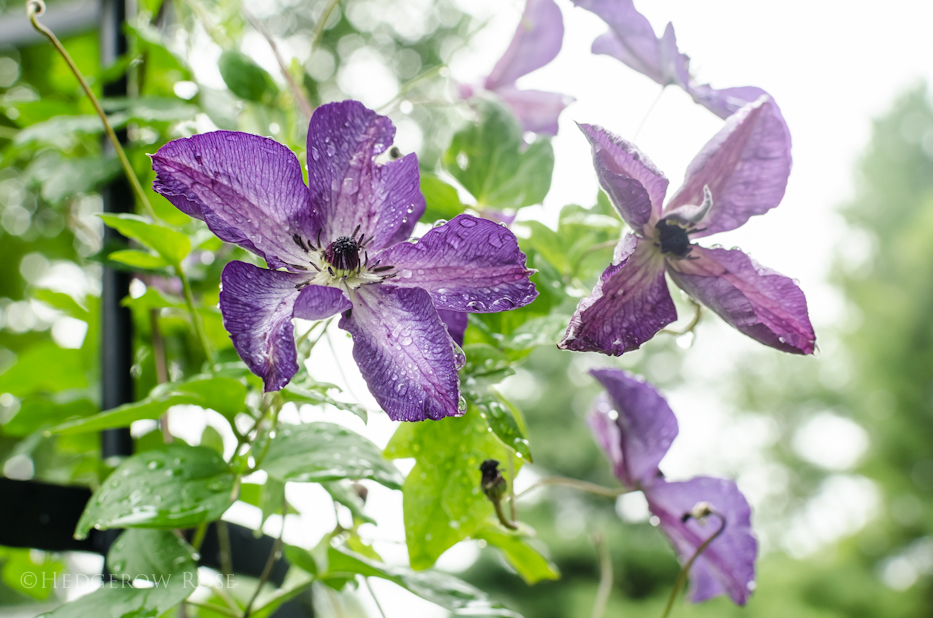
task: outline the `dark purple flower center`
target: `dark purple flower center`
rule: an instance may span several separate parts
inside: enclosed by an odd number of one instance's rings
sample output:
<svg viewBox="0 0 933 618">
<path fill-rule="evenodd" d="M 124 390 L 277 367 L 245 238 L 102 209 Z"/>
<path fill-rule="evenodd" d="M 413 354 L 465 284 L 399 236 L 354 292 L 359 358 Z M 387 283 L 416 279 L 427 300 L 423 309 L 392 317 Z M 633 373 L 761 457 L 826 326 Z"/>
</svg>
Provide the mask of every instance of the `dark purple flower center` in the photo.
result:
<svg viewBox="0 0 933 618">
<path fill-rule="evenodd" d="M 661 252 L 665 254 L 671 254 L 681 258 L 686 257 L 690 252 L 692 248 L 688 230 L 676 223 L 662 218 L 656 225 Z"/>
<path fill-rule="evenodd" d="M 342 271 L 353 271 L 358 269 L 360 265 L 360 245 L 357 239 L 352 237 L 342 236 L 333 241 L 323 252 L 323 257 L 335 270 Z"/>
</svg>

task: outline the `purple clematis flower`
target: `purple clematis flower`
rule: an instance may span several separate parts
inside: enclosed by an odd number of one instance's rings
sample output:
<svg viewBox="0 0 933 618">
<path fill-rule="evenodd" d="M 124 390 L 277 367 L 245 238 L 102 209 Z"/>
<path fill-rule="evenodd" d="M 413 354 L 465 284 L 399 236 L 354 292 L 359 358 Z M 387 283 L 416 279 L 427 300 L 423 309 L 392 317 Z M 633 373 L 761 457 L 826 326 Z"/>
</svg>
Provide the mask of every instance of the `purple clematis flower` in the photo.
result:
<svg viewBox="0 0 933 618">
<path fill-rule="evenodd" d="M 593 12 L 609 25 L 610 31 L 597 38 L 592 44 L 592 53 L 611 56 L 663 86 L 676 85 L 682 88 L 697 102 L 724 119 L 745 105 L 756 100 L 767 92 L 752 86 L 721 89 L 712 88 L 709 84 L 697 84 L 689 74 L 689 57 L 679 51 L 673 26 L 669 23 L 660 39 L 656 36 L 650 23 L 634 6 L 633 0 L 573 0 L 575 5 Z"/>
<path fill-rule="evenodd" d="M 494 93 L 506 103 L 521 122 L 525 131 L 556 136 L 558 129 L 558 117 L 565 107 L 574 101 L 573 97 L 564 94 L 534 90 L 523 90 L 515 87 L 515 82 L 521 77 L 547 65 L 555 58 L 561 49 L 564 29 L 561 11 L 553 0 L 527 0 L 526 7 L 510 45 L 484 82 L 483 89 Z M 476 90 L 470 85 L 459 85 L 460 95 L 465 99 L 472 97 Z"/>
<path fill-rule="evenodd" d="M 591 373 L 605 388 L 607 392 L 597 398 L 589 423 L 596 440 L 613 464 L 615 474 L 627 488 L 642 491 L 659 526 L 671 541 L 685 564 L 709 538 L 715 535 L 691 566 L 691 600 L 697 603 L 726 592 L 738 605 L 744 605 L 755 585 L 755 562 L 758 545 L 750 525 L 750 507 L 733 481 L 700 476 L 683 482 L 668 482 L 659 472 L 658 465 L 678 433 L 676 418 L 664 398 L 649 384 L 620 369 L 593 369 Z"/>
<path fill-rule="evenodd" d="M 735 113 L 690 163 L 682 186 L 661 209 L 669 181 L 634 145 L 594 125 L 579 125 L 591 144 L 598 181 L 632 232 L 623 237 L 617 246 L 612 264 L 605 270 L 590 296 L 580 301 L 559 348 L 580 351 L 596 351 L 616 356 L 637 348 L 677 317 L 664 272 L 683 290 L 741 332 L 762 343 L 788 353 L 809 354 L 814 351 L 815 335 L 809 320 L 805 296 L 793 280 L 761 266 L 739 249 L 705 248 L 693 243 L 691 239 L 737 228 L 754 215 L 762 214 L 781 203 L 791 166 L 790 136 L 774 102 L 766 95 Z"/>
<path fill-rule="evenodd" d="M 299 160 L 284 146 L 264 137 L 237 132 L 219 131 L 170 142 L 152 156 L 156 177 L 153 188 L 185 213 L 203 220 L 221 240 L 235 243 L 265 259 L 269 269 L 234 260 L 223 270 L 220 310 L 236 351 L 269 391 L 283 388 L 298 370 L 292 318 L 316 320 L 342 314 L 339 326 L 353 335 L 353 355 L 374 397 L 393 420 L 437 419 L 460 414 L 458 368 L 462 360 L 438 312 L 496 312 L 524 306 L 537 296 L 513 232 L 492 222 L 463 214 L 431 230 L 416 242 L 405 242 L 425 208 L 415 153 L 381 165 L 374 159 L 390 147 L 396 131 L 390 120 L 352 100 L 320 106 L 311 118 L 307 141 L 309 185 L 305 185 Z"/>
</svg>

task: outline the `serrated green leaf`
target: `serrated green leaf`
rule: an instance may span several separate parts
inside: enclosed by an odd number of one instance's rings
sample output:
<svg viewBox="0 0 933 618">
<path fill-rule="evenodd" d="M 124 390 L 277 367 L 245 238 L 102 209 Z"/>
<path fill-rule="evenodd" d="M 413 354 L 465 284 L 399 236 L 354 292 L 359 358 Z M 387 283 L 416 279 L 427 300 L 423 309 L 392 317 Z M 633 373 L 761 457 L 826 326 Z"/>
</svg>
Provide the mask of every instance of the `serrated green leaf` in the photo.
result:
<svg viewBox="0 0 933 618">
<path fill-rule="evenodd" d="M 522 618 L 519 614 L 490 599 L 484 592 L 451 575 L 438 571 L 416 572 L 405 568 L 385 565 L 348 550 L 331 547 L 328 553 L 328 574 L 357 574 L 366 577 L 376 577 L 390 581 L 408 590 L 416 595 L 449 611 L 455 616 L 480 616 L 510 618 Z"/>
<path fill-rule="evenodd" d="M 108 260 L 129 266 L 135 268 L 147 270 L 155 270 L 164 268 L 170 265 L 163 257 L 134 249 L 126 249 L 112 252 L 106 255 Z"/>
<path fill-rule="evenodd" d="M 168 262 L 178 266 L 191 250 L 191 245 L 187 236 L 170 228 L 152 222 L 140 216 L 131 214 L 103 214 L 99 215 L 106 225 L 115 229 L 125 236 L 133 239 L 154 250 Z"/>
<path fill-rule="evenodd" d="M 441 219 L 449 220 L 464 212 L 466 207 L 461 201 L 456 189 L 431 173 L 422 173 L 420 187 L 426 201 L 426 209 L 421 221 L 429 224 Z"/>
<path fill-rule="evenodd" d="M 464 416 L 446 418 L 439 421 L 401 424 L 384 451 L 388 458 L 414 457 L 416 461 L 403 486 L 403 506 L 407 543 L 411 566 L 418 571 L 431 566 L 443 552 L 461 540 L 470 537 L 494 511 L 492 505 L 480 490 L 480 464 L 487 458 L 505 462 L 510 452 L 489 429 L 475 407 L 469 406 Z"/>
<path fill-rule="evenodd" d="M 368 440 L 345 428 L 331 423 L 309 423 L 300 425 L 284 425 L 279 427 L 259 468 L 266 471 L 270 476 L 283 481 L 308 482 L 334 481 L 344 479 L 370 479 L 392 489 L 401 488 L 402 477 L 394 465 L 383 458 L 378 447 Z"/>
<path fill-rule="evenodd" d="M 187 586 L 182 578 L 171 577 L 166 582 L 149 588 L 134 588 L 121 582 L 105 586 L 76 600 L 62 605 L 50 612 L 42 614 L 36 618 L 156 618 L 178 605 L 197 588 L 189 582 Z"/>
<path fill-rule="evenodd" d="M 559 579 L 560 575 L 558 567 L 549 560 L 531 545 L 528 538 L 516 533 L 507 533 L 494 525 L 488 524 L 475 534 L 474 538 L 483 540 L 502 551 L 507 561 L 529 585 L 539 581 Z"/>
<path fill-rule="evenodd" d="M 148 451 L 128 458 L 121 463 L 93 495 L 79 521 L 75 533 L 77 539 L 85 538 L 91 528 L 105 529 L 117 527 L 172 528 L 190 527 L 219 518 L 232 502 L 234 475 L 229 467 L 217 453 L 209 448 L 172 444 L 157 450 Z"/>
<path fill-rule="evenodd" d="M 200 398 L 194 395 L 178 394 L 171 394 L 166 396 L 161 393 L 140 401 L 128 404 L 84 418 L 75 419 L 58 425 L 50 429 L 51 433 L 70 434 L 81 433 L 121 427 L 127 427 L 136 420 L 157 419 L 168 410 L 171 406 L 181 404 L 200 404 Z"/>
<path fill-rule="evenodd" d="M 173 532 L 168 530 L 140 529 L 126 529 L 114 542 L 107 555 L 107 567 L 109 571 L 120 578 L 128 578 L 132 580 L 141 575 L 151 579 L 160 575 L 169 575 L 185 573 L 195 573 L 197 568 L 195 553 L 191 546 Z M 192 581 L 198 581 L 195 574 Z"/>
<path fill-rule="evenodd" d="M 235 95 L 245 100 L 255 102 L 270 102 L 272 98 L 278 94 L 278 89 L 270 75 L 247 56 L 237 51 L 227 50 L 222 53 L 217 66 L 226 85 Z"/>
</svg>

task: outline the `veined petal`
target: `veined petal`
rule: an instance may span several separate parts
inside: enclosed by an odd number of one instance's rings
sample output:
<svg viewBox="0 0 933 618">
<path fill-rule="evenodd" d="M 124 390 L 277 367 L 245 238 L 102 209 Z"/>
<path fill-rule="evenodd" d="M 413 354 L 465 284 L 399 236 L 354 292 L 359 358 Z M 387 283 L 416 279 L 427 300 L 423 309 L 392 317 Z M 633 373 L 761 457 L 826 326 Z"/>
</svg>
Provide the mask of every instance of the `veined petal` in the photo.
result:
<svg viewBox="0 0 933 618">
<path fill-rule="evenodd" d="M 568 95 L 558 93 L 535 90 L 523 90 L 510 86 L 503 86 L 494 91 L 509 107 L 522 124 L 523 130 L 546 135 L 556 135 L 558 131 L 558 121 L 560 113 L 576 99 Z"/>
<path fill-rule="evenodd" d="M 427 292 L 417 288 L 403 288 L 382 284 L 357 288 L 352 311 L 341 318 L 339 325 L 353 336 L 353 355 L 373 396 L 392 420 L 413 421 L 458 416 L 459 382 L 452 342 Z"/>
<path fill-rule="evenodd" d="M 538 295 L 529 278 L 533 271 L 525 268 L 525 255 L 520 251 L 514 234 L 507 228 L 486 219 L 460 214 L 447 223 L 431 229 L 416 243 L 399 243 L 371 256 L 382 264 L 394 266 L 392 286 L 408 288 L 421 288 L 429 292 L 436 308 L 460 312 L 487 313 L 508 310 L 529 304 Z"/>
<path fill-rule="evenodd" d="M 519 78 L 546 65 L 556 57 L 561 48 L 564 31 L 563 21 L 560 9 L 553 0 L 527 0 L 526 6 L 511 43 L 486 80 L 485 89 L 492 90 L 512 84 Z"/>
<path fill-rule="evenodd" d="M 458 345 L 462 346 L 464 342 L 465 331 L 468 325 L 468 313 L 453 311 L 442 309 L 438 309 L 438 314 L 447 329 L 448 333 L 453 341 Z"/>
<path fill-rule="evenodd" d="M 700 602 L 726 592 L 736 604 L 744 605 L 754 588 L 755 576 L 755 562 L 758 547 L 750 524 L 750 506 L 733 481 L 707 477 L 697 477 L 684 482 L 668 482 L 659 478 L 644 490 L 651 512 L 659 518 L 661 528 L 670 539 L 684 561 L 689 560 L 704 541 L 719 530 L 720 520 L 715 514 L 706 517 L 705 525 L 693 518 L 683 519 L 698 503 L 707 503 L 725 519 L 725 527 L 721 535 L 710 543 L 691 568 L 691 601 Z"/>
<path fill-rule="evenodd" d="M 638 348 L 665 326 L 676 320 L 676 310 L 670 295 L 664 273 L 663 257 L 652 242 L 629 234 L 620 241 L 613 264 L 605 270 L 590 296 L 581 300 L 571 320 L 563 340 L 558 344 L 558 348 L 578 351 L 595 351 L 615 356 Z"/>
<path fill-rule="evenodd" d="M 625 485 L 632 488 L 648 483 L 658 475 L 658 465 L 670 447 L 678 432 L 676 417 L 665 400 L 652 385 L 623 370 L 604 368 L 589 371 L 606 389 L 609 399 L 598 402 L 590 418 L 590 427 L 614 464 L 616 474 Z M 614 421 L 610 415 L 612 409 L 617 413 Z"/>
<path fill-rule="evenodd" d="M 793 280 L 759 265 L 740 250 L 707 249 L 694 245 L 690 254 L 691 259 L 673 260 L 669 262 L 668 273 L 676 284 L 698 301 L 710 308 L 724 320 L 741 332 L 764 344 L 786 352 L 808 355 L 814 351 L 815 335 L 809 319 L 805 295 Z"/>
<path fill-rule="evenodd" d="M 575 5 L 590 11 L 605 21 L 611 30 L 594 41 L 591 53 L 610 55 L 660 84 L 664 85 L 668 84 L 668 76 L 663 72 L 660 44 L 649 21 L 636 10 L 632 0 L 573 0 Z"/>
<path fill-rule="evenodd" d="M 744 106 L 757 100 L 768 93 L 760 88 L 751 86 L 716 89 L 707 84 L 698 85 L 690 83 L 685 89 L 695 101 L 708 109 L 721 118 L 726 119 Z"/>
<path fill-rule="evenodd" d="M 730 116 L 724 127 L 707 143 L 689 165 L 684 183 L 665 208 L 664 215 L 676 214 L 679 208 L 690 210 L 704 202 L 704 187 L 708 187 L 714 204 L 702 219 L 695 224 L 704 231 L 693 232 L 694 237 L 705 236 L 739 227 L 752 216 L 762 214 L 779 204 L 784 194 L 791 168 L 790 133 L 777 106 L 770 97 L 764 96 Z"/>
<path fill-rule="evenodd" d="M 370 249 L 378 249 L 408 237 L 426 207 L 420 188 L 420 180 L 416 154 L 411 154 L 380 166 L 374 159 L 390 147 L 395 135 L 395 128 L 387 117 L 378 115 L 355 100 L 318 106 L 311 119 L 307 141 L 309 184 L 312 205 L 321 222 L 325 244 L 343 236 L 352 236 L 359 225 L 359 233 L 372 238 Z"/>
<path fill-rule="evenodd" d="M 308 275 L 263 269 L 244 262 L 232 261 L 225 266 L 221 276 L 220 308 L 225 328 L 230 334 L 235 349 L 251 371 L 263 379 L 265 391 L 281 390 L 298 370 L 297 358 L 292 321 L 293 316 L 309 319 L 323 319 L 349 308 L 350 303 L 339 289 L 308 285 L 299 290 Z"/>
<path fill-rule="evenodd" d="M 296 234 L 304 238 L 316 236 L 318 227 L 309 207 L 309 196 L 298 160 L 288 148 L 270 139 L 245 133 L 226 131 L 216 131 L 169 142 L 151 157 L 156 176 L 153 188 L 186 214 L 205 221 L 210 229 L 222 240 L 237 244 L 261 256 L 273 267 L 306 262 L 306 255 L 291 238 Z"/>
<path fill-rule="evenodd" d="M 607 192 L 613 205 L 628 225 L 638 232 L 651 221 L 659 218 L 668 183 L 666 178 L 645 155 L 638 150 L 636 146 L 596 125 L 580 124 L 580 128 L 592 146 L 593 161 L 601 187 Z"/>
</svg>

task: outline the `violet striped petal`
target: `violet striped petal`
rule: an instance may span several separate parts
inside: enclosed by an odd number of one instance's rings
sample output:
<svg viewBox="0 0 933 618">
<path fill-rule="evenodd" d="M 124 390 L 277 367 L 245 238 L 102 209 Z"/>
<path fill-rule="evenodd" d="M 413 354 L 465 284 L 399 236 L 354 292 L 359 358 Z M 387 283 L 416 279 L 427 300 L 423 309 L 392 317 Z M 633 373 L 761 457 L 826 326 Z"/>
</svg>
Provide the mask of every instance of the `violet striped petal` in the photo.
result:
<svg viewBox="0 0 933 618">
<path fill-rule="evenodd" d="M 461 214 L 447 223 L 431 229 L 418 242 L 397 244 L 371 255 L 370 259 L 394 268 L 391 283 L 394 287 L 421 288 L 429 292 L 436 307 L 453 311 L 477 313 L 499 312 L 528 305 L 538 294 L 528 277 L 534 272 L 525 267 L 525 256 L 518 247 L 517 239 L 510 230 L 489 220 Z"/>
<path fill-rule="evenodd" d="M 647 76 L 661 85 L 666 85 L 669 81 L 669 76 L 665 74 L 662 62 L 660 43 L 649 21 L 636 10 L 632 0 L 573 0 L 575 5 L 594 13 L 609 25 L 610 31 L 594 40 L 591 53 L 609 55 L 621 61 L 631 68 Z"/>
<path fill-rule="evenodd" d="M 352 311 L 341 318 L 339 326 L 353 336 L 353 355 L 371 392 L 379 404 L 392 420 L 417 421 L 459 415 L 459 380 L 452 341 L 427 292 L 417 288 L 402 288 L 384 284 L 357 288 Z"/>
<path fill-rule="evenodd" d="M 721 118 L 726 119 L 746 105 L 754 102 L 764 95 L 769 94 L 764 90 L 755 86 L 736 87 L 720 89 L 713 88 L 708 84 L 699 85 L 691 83 L 685 89 L 690 94 L 694 101 L 702 105 Z"/>
<path fill-rule="evenodd" d="M 561 48 L 564 31 L 563 21 L 560 9 L 553 0 L 527 0 L 523 14 L 510 44 L 485 81 L 485 89 L 496 90 L 504 86 L 512 85 L 519 78 L 546 65 L 556 57 Z"/>
<path fill-rule="evenodd" d="M 438 309 L 438 314 L 445 326 L 452 340 L 460 346 L 464 344 L 465 331 L 468 325 L 468 313 L 453 311 L 442 309 Z"/>
<path fill-rule="evenodd" d="M 558 131 L 558 120 L 561 112 L 576 99 L 571 96 L 559 93 L 535 90 L 524 90 L 509 86 L 499 87 L 495 92 L 509 107 L 522 124 L 522 130 L 547 135 L 556 135 Z"/>
<path fill-rule="evenodd" d="M 740 250 L 708 249 L 693 245 L 689 259 L 669 260 L 668 272 L 672 280 L 691 296 L 718 314 L 721 318 L 741 332 L 764 344 L 786 352 L 811 355 L 815 347 L 815 334 L 809 319 L 805 295 L 792 279 L 759 265 Z"/>
<path fill-rule="evenodd" d="M 676 320 L 676 310 L 670 295 L 664 273 L 664 258 L 650 240 L 641 239 L 630 234 L 620 241 L 613 264 L 604 271 L 589 297 L 581 299 L 558 348 L 577 351 L 594 351 L 616 356 L 638 348 L 665 326 Z"/>
</svg>

